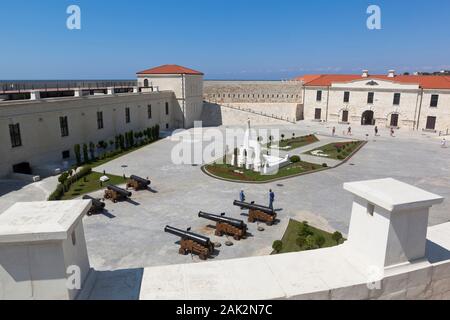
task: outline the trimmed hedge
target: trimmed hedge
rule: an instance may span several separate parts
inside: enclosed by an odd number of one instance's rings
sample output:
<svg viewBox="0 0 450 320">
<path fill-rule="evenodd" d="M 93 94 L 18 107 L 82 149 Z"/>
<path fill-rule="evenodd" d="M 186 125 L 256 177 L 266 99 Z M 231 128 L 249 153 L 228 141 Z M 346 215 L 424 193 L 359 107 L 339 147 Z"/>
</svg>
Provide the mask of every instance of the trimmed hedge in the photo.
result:
<svg viewBox="0 0 450 320">
<path fill-rule="evenodd" d="M 47 201 L 57 201 L 61 199 L 64 195 L 65 190 L 68 190 L 72 184 L 86 176 L 92 173 L 92 168 L 88 167 L 83 167 L 79 172 L 72 176 L 67 178 L 67 179 L 64 183 L 64 184 L 59 183 L 56 189 L 50 196 Z M 62 174 L 67 174 L 67 172 L 66 172 Z"/>
</svg>

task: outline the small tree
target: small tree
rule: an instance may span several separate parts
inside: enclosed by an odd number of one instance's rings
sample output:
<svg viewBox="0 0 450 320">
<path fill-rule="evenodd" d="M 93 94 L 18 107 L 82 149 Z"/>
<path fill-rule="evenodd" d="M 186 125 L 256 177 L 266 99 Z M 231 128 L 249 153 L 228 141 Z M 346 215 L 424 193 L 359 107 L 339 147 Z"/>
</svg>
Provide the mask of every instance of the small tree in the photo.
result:
<svg viewBox="0 0 450 320">
<path fill-rule="evenodd" d="M 285 137 L 285 135 L 283 133 L 281 136 L 281 140 L 283 141 Z"/>
<path fill-rule="evenodd" d="M 85 163 L 88 163 L 89 161 L 88 148 L 87 144 L 83 144 L 83 158 Z"/>
<path fill-rule="evenodd" d="M 339 232 L 337 231 L 333 233 L 332 238 L 338 245 L 340 244 L 343 238 L 343 235 Z"/>
<path fill-rule="evenodd" d="M 299 236 L 296 241 L 297 246 L 301 249 L 306 245 L 306 237 L 304 236 Z"/>
<path fill-rule="evenodd" d="M 295 138 L 296 136 L 295 132 L 294 134 L 293 132 L 292 137 Z"/>
<path fill-rule="evenodd" d="M 90 142 L 89 146 L 89 150 L 92 162 L 93 161 L 95 160 L 95 144 L 92 142 Z"/>
<path fill-rule="evenodd" d="M 63 186 L 63 190 L 65 193 L 66 189 L 66 183 L 68 179 L 69 175 L 69 173 L 68 172 L 64 172 L 63 175 L 62 173 L 58 179 L 59 183 Z"/>
<path fill-rule="evenodd" d="M 79 144 L 76 144 L 74 147 L 74 151 L 76 159 L 76 161 L 77 165 L 80 165 L 82 161 L 81 158 L 81 148 Z"/>
<path fill-rule="evenodd" d="M 272 247 L 273 249 L 276 253 L 280 253 L 282 251 L 283 247 L 283 242 L 279 240 L 275 241 L 274 242 Z"/>
<path fill-rule="evenodd" d="M 313 235 L 313 233 L 308 223 L 309 222 L 304 221 L 300 226 L 299 231 L 299 235 L 305 237 L 305 238 L 309 236 Z"/>
<path fill-rule="evenodd" d="M 119 146 L 121 150 L 124 150 L 125 148 L 125 139 L 124 135 L 120 134 L 119 137 Z"/>
<path fill-rule="evenodd" d="M 156 134 L 155 136 L 155 140 L 158 140 L 159 139 L 160 131 L 160 126 L 157 124 L 155 127 Z"/>
</svg>

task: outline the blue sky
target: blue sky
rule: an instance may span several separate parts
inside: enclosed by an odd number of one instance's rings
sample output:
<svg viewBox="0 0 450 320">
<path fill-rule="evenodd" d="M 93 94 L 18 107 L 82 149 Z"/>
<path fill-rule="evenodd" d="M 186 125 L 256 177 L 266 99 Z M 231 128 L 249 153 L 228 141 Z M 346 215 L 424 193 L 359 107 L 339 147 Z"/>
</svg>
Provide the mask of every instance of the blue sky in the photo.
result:
<svg viewBox="0 0 450 320">
<path fill-rule="evenodd" d="M 0 79 L 132 79 L 136 71 L 163 64 L 179 64 L 203 71 L 208 79 L 284 79 L 307 73 L 355 73 L 366 67 L 373 73 L 393 68 L 399 71 L 432 71 L 450 67 L 450 0 L 276 0 L 141 0 L 115 1 L 109 0 L 15 0 L 2 2 L 0 12 L 0 28 L 2 35 L 0 50 Z M 80 5 L 82 13 L 82 29 L 74 31 L 66 29 L 66 8 L 72 4 Z M 368 30 L 366 9 L 371 4 L 380 5 L 382 12 L 382 30 Z"/>
</svg>

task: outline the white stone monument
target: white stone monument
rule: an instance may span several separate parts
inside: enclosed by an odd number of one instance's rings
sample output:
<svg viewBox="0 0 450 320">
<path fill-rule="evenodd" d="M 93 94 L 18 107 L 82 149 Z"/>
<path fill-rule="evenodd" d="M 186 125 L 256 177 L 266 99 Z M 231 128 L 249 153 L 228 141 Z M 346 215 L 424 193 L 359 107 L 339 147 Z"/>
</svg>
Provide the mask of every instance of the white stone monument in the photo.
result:
<svg viewBox="0 0 450 320">
<path fill-rule="evenodd" d="M 358 265 L 377 269 L 383 273 L 387 270 L 410 265 L 411 263 L 424 263 L 429 213 L 430 206 L 441 203 L 445 200 L 440 196 L 428 192 L 402 182 L 390 178 L 386 179 L 348 183 L 344 184 L 344 188 L 355 196 L 353 207 L 348 240 L 345 244 L 349 258 Z"/>
<path fill-rule="evenodd" d="M 64 300 L 75 299 L 79 293 L 90 271 L 90 266 L 87 252 L 82 219 L 91 207 L 91 200 L 76 200 L 73 201 L 17 203 L 0 215 L 0 300 L 10 299 L 30 300 Z"/>
</svg>

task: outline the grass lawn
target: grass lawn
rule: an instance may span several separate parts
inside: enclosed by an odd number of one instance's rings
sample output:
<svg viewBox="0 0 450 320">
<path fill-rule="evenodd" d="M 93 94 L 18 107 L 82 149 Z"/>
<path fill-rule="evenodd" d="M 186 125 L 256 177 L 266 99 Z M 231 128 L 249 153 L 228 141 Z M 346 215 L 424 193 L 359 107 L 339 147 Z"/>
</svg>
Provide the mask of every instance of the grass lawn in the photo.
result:
<svg viewBox="0 0 450 320">
<path fill-rule="evenodd" d="M 329 144 L 306 153 L 304 153 L 315 156 L 319 156 L 321 155 L 314 152 L 321 151 L 325 156 L 322 157 L 331 159 L 340 160 L 344 160 L 360 147 L 363 142 L 361 141 L 352 141 L 354 142 L 335 143 Z"/>
<path fill-rule="evenodd" d="M 314 164 L 306 162 L 297 162 L 299 163 L 294 163 L 280 169 L 278 173 L 273 175 L 262 175 L 256 172 L 242 168 L 235 167 L 227 164 L 213 164 L 205 166 L 206 171 L 212 174 L 221 178 L 238 181 L 256 182 L 260 182 L 271 181 L 276 179 L 281 178 L 297 175 L 303 173 L 315 171 L 324 168 L 320 165 Z M 235 172 L 236 171 L 244 172 L 242 173 L 244 174 Z"/>
<path fill-rule="evenodd" d="M 299 237 L 300 229 L 301 231 L 302 222 L 297 221 L 291 219 L 288 226 L 286 231 L 281 241 L 282 241 L 283 245 L 282 250 L 278 253 L 284 253 L 304 251 L 308 249 L 301 247 L 297 244 L 297 240 Z M 313 236 L 323 236 L 325 240 L 324 244 L 320 247 L 323 248 L 337 246 L 337 242 L 332 239 L 332 234 L 322 230 L 309 226 L 309 230 L 312 232 Z"/>
<path fill-rule="evenodd" d="M 61 200 L 68 200 L 76 198 L 82 195 L 86 194 L 105 188 L 105 183 L 104 186 L 100 186 L 99 180 L 103 175 L 103 173 L 94 172 L 81 179 L 75 183 L 71 185 L 69 191 L 65 193 Z M 111 179 L 106 184 L 120 185 L 126 183 L 126 179 L 123 178 L 123 177 L 106 174 Z"/>
<path fill-rule="evenodd" d="M 288 139 L 284 139 L 278 142 L 278 146 L 279 148 L 287 151 L 299 148 L 319 141 L 319 139 L 314 135 L 307 135 L 309 136 L 295 137 Z"/>
</svg>

